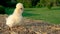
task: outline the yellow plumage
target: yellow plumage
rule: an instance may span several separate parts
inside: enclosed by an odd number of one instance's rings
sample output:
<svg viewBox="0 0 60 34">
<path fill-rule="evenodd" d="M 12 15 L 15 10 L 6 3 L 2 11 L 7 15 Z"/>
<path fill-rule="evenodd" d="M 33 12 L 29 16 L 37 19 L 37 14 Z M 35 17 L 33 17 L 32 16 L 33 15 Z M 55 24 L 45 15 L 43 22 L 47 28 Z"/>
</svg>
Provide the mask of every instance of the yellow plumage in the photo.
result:
<svg viewBox="0 0 60 34">
<path fill-rule="evenodd" d="M 21 25 L 23 17 L 22 18 L 23 8 L 23 4 L 19 3 L 17 3 L 16 7 L 12 15 L 9 16 L 6 20 L 6 25 L 10 27 L 17 26 L 17 25 Z"/>
</svg>

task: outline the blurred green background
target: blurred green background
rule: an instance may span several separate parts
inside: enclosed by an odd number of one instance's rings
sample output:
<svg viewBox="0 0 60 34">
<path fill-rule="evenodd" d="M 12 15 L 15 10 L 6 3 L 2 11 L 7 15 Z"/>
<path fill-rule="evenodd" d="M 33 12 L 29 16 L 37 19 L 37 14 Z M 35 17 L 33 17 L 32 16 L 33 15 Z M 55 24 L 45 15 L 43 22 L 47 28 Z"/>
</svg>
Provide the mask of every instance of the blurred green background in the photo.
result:
<svg viewBox="0 0 60 34">
<path fill-rule="evenodd" d="M 21 3 L 23 3 L 25 10 L 24 8 L 23 16 L 26 18 L 34 19 L 39 20 L 43 20 L 51 23 L 60 24 L 60 0 L 1 0 L 0 3 L 0 14 L 8 14 L 8 15 L 12 14 L 15 8 L 15 5 L 20 2 Z"/>
</svg>

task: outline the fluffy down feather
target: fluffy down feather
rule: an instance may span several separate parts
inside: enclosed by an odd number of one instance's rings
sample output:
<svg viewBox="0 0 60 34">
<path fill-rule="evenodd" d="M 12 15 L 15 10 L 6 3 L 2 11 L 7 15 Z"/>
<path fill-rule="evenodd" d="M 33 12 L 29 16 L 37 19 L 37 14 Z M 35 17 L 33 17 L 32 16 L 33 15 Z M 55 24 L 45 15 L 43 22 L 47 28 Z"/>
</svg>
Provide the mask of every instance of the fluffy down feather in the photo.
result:
<svg viewBox="0 0 60 34">
<path fill-rule="evenodd" d="M 17 25 L 21 25 L 23 21 L 22 12 L 23 14 L 23 4 L 19 3 L 17 3 L 16 7 L 12 15 L 9 16 L 6 20 L 6 25 L 10 27 L 17 26 Z"/>
</svg>

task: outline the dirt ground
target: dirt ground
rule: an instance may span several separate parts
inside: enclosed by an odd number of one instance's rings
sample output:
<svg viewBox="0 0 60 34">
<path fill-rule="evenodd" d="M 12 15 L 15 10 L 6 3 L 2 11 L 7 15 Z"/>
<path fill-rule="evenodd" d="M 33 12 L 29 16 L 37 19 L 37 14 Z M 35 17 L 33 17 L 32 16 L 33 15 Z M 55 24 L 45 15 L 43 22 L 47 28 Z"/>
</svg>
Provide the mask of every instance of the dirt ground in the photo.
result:
<svg viewBox="0 0 60 34">
<path fill-rule="evenodd" d="M 60 25 L 51 24 L 43 21 L 41 20 L 36 20 L 28 19 L 24 19 L 24 21 L 25 23 L 17 27 L 10 28 L 13 29 L 11 31 L 9 28 L 9 26 L 8 28 L 5 24 L 6 21 L 5 20 L 7 16 L 8 15 L 0 15 L 0 34 L 60 34 Z"/>
</svg>

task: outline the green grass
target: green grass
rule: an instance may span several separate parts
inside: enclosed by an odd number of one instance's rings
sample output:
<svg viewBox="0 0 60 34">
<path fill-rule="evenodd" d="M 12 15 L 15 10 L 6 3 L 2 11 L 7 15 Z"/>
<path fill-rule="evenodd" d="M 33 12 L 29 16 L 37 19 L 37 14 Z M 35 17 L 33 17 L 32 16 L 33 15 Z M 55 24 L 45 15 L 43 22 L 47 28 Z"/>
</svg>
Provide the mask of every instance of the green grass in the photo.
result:
<svg viewBox="0 0 60 34">
<path fill-rule="evenodd" d="M 51 23 L 60 24 L 60 8 L 58 7 L 54 7 L 50 10 L 46 8 L 25 8 L 23 15 L 23 16 L 27 18 L 39 20 L 43 20 Z M 11 14 L 14 9 L 12 8 L 11 8 L 8 10 L 6 9 L 7 14 L 11 13 L 9 14 Z M 10 11 L 9 12 L 9 10 L 10 10 Z"/>
</svg>

